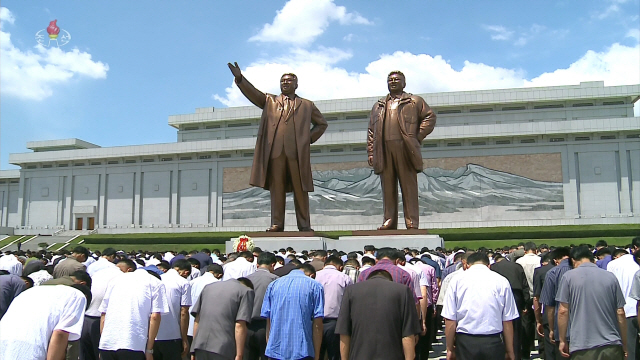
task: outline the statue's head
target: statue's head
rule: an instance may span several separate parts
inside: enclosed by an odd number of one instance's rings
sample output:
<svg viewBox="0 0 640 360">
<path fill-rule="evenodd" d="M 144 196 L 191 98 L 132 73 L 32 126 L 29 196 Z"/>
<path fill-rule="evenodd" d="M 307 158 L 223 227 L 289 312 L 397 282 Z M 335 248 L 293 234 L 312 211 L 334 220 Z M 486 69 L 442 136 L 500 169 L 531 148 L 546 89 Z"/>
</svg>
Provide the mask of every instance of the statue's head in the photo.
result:
<svg viewBox="0 0 640 360">
<path fill-rule="evenodd" d="M 405 76 L 401 71 L 396 70 L 389 73 L 387 80 L 389 92 L 393 94 L 398 93 L 402 93 L 406 85 L 406 81 Z"/>
<path fill-rule="evenodd" d="M 296 90 L 298 86 L 298 79 L 296 75 L 292 73 L 286 73 L 281 76 L 280 83 L 280 87 L 282 94 L 289 96 L 294 95 Z"/>
</svg>

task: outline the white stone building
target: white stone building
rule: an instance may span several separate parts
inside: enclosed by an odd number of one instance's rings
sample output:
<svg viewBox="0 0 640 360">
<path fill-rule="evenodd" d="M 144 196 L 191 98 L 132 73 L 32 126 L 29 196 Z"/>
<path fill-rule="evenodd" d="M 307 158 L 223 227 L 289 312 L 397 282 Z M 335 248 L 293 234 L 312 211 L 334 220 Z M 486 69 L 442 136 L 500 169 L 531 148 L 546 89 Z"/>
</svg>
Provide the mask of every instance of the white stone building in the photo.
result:
<svg viewBox="0 0 640 360">
<path fill-rule="evenodd" d="M 640 95 L 640 85 L 604 86 L 604 82 L 586 82 L 581 85 L 421 94 L 437 113 L 437 126 L 422 144 L 425 169 L 419 176 L 422 228 L 620 223 L 640 223 L 640 117 L 634 117 L 633 107 Z M 169 116 L 169 125 L 176 128 L 178 141 L 174 143 L 103 148 L 77 139 L 29 142 L 26 146 L 34 152 L 11 154 L 9 160 L 21 170 L 0 171 L 0 227 L 14 227 L 17 234 L 47 234 L 61 230 L 96 229 L 99 233 L 246 230 L 262 230 L 269 225 L 269 199 L 267 191 L 249 187 L 248 181 L 261 109 L 249 106 L 223 109 L 199 108 L 192 114 Z M 377 97 L 315 102 L 330 124 L 323 137 L 311 147 L 315 190 L 311 195 L 312 226 L 317 230 L 373 229 L 382 222 L 381 194 L 378 179 L 367 165 L 365 143 L 369 112 Z M 295 230 L 293 206 L 289 200 L 286 223 L 289 230 Z"/>
</svg>

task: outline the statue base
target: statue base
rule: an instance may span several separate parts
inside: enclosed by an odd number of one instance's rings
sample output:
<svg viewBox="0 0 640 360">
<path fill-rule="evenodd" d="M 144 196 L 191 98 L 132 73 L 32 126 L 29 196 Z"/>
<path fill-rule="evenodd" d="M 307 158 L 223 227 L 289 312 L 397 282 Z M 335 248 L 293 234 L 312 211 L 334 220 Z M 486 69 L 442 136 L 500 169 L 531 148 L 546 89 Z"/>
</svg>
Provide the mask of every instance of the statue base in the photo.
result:
<svg viewBox="0 0 640 360">
<path fill-rule="evenodd" d="M 255 247 L 259 247 L 264 251 L 277 251 L 282 248 L 292 247 L 296 252 L 300 252 L 303 250 L 327 250 L 326 242 L 333 239 L 326 238 L 312 232 L 307 232 L 303 233 L 299 232 L 276 232 L 278 233 L 267 232 L 263 233 L 248 233 L 247 236 L 251 237 Z M 234 241 L 238 238 L 233 238 L 229 241 L 226 241 L 225 246 L 226 253 L 233 252 L 233 247 Z"/>
<path fill-rule="evenodd" d="M 346 252 L 357 251 L 363 251 L 365 245 L 372 245 L 377 248 L 388 247 L 400 249 L 407 247 L 411 249 L 419 249 L 426 247 L 431 250 L 437 247 L 444 247 L 444 239 L 438 235 L 427 235 L 425 230 L 386 230 L 384 231 L 354 231 L 352 236 L 340 236 L 338 240 L 327 239 L 325 246 L 329 249 L 335 249 Z M 423 232 L 423 234 L 413 234 L 410 232 Z"/>
<path fill-rule="evenodd" d="M 409 230 L 387 230 L 355 231 L 349 236 L 340 236 L 338 240 L 333 239 L 316 232 L 265 232 L 247 233 L 247 236 L 251 237 L 256 247 L 260 247 L 264 251 L 276 251 L 282 248 L 292 247 L 298 253 L 304 250 L 320 250 L 335 249 L 346 252 L 357 251 L 363 251 L 364 245 L 372 245 L 377 248 L 388 247 L 402 249 L 406 247 L 419 250 L 424 247 L 431 249 L 438 247 L 444 247 L 444 239 L 438 235 L 428 235 L 427 230 L 417 229 Z M 233 243 L 237 238 L 233 238 L 225 243 L 225 253 L 233 252 Z"/>
</svg>

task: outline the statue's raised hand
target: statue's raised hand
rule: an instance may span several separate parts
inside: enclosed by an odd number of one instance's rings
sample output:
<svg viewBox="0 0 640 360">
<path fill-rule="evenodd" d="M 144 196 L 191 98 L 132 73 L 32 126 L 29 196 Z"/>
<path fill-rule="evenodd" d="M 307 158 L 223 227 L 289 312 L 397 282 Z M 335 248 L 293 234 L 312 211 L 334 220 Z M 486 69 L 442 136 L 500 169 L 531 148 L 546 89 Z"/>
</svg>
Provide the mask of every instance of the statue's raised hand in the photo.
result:
<svg viewBox="0 0 640 360">
<path fill-rule="evenodd" d="M 228 66 L 230 70 L 234 76 L 236 81 L 240 81 L 242 78 L 242 74 L 237 62 L 234 62 L 234 64 L 228 63 Z"/>
</svg>

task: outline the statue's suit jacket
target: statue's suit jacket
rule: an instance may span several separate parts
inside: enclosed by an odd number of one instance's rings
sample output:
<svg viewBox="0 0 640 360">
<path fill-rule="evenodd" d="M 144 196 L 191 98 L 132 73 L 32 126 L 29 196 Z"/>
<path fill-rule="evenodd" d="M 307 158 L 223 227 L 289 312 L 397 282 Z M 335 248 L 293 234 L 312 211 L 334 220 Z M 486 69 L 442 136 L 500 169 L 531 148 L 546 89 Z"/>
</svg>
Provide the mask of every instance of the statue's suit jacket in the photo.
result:
<svg viewBox="0 0 640 360">
<path fill-rule="evenodd" d="M 263 93 L 257 89 L 243 77 L 241 81 L 236 83 L 243 94 L 255 105 L 263 110 L 257 136 L 250 180 L 250 185 L 270 190 L 267 175 L 269 162 L 273 143 L 279 123 L 289 119 L 295 124 L 295 139 L 297 151 L 298 166 L 303 190 L 309 192 L 314 190 L 310 161 L 310 145 L 319 139 L 327 128 L 328 124 L 313 102 L 296 96 L 293 108 L 286 114 L 284 113 L 283 96 Z M 293 191 L 289 179 L 282 179 L 287 182 L 286 186 L 287 192 Z"/>
<path fill-rule="evenodd" d="M 423 99 L 419 96 L 408 93 L 402 93 L 398 107 L 398 118 L 404 147 L 407 154 L 416 171 L 419 172 L 423 170 L 423 165 L 421 151 L 421 143 L 424 138 L 433 131 L 436 121 L 436 115 Z M 373 106 L 368 129 L 367 144 L 367 148 L 368 156 L 373 156 L 373 169 L 376 174 L 380 174 L 385 169 L 384 158 L 384 137 L 383 133 L 386 107 L 387 102 L 390 98 L 389 94 L 386 98 L 382 98 Z"/>
</svg>

